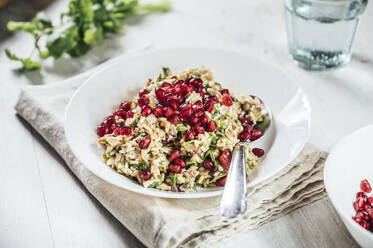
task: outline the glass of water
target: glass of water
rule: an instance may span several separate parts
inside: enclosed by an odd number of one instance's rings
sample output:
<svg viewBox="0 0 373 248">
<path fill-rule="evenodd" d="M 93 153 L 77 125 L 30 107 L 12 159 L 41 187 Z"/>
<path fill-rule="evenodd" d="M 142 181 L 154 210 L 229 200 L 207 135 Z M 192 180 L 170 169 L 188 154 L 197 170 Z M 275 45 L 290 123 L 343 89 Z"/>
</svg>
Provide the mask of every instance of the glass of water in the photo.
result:
<svg viewBox="0 0 373 248">
<path fill-rule="evenodd" d="M 367 0 L 285 0 L 285 11 L 288 39 L 289 50 L 290 54 L 297 64 L 303 68 L 310 70 L 322 70 L 341 66 L 349 62 L 351 57 L 351 48 L 357 29 L 360 15 L 362 14 L 367 4 Z"/>
</svg>

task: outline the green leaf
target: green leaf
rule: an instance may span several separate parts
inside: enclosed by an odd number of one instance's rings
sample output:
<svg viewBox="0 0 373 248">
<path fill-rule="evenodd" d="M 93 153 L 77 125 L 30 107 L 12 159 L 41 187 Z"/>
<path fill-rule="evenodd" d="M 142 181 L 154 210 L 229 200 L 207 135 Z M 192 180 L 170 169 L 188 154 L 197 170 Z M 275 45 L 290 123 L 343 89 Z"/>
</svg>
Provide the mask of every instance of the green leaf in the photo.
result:
<svg viewBox="0 0 373 248">
<path fill-rule="evenodd" d="M 104 36 L 102 27 L 100 26 L 96 26 L 92 24 L 90 27 L 90 29 L 87 29 L 84 33 L 84 39 L 83 37 L 84 42 L 88 45 L 90 45 L 94 44 L 99 45 L 103 44 L 104 40 Z"/>
<path fill-rule="evenodd" d="M 177 176 L 174 174 L 169 174 L 168 176 L 171 180 L 174 185 L 176 185 L 178 181 L 177 180 Z"/>
<path fill-rule="evenodd" d="M 177 132 L 183 132 L 189 129 L 190 128 L 186 126 L 182 123 L 178 125 L 177 126 L 176 128 Z"/>
<path fill-rule="evenodd" d="M 29 22 L 19 22 L 9 21 L 7 25 L 8 30 L 11 31 L 17 31 L 22 30 L 30 33 L 34 33 L 36 29 L 33 23 Z"/>
<path fill-rule="evenodd" d="M 139 164 L 135 165 L 135 168 L 138 170 L 144 169 L 148 169 L 151 167 L 144 162 L 140 162 Z"/>
<path fill-rule="evenodd" d="M 150 186 L 151 188 L 155 188 L 161 184 L 159 181 L 154 181 Z"/>
<path fill-rule="evenodd" d="M 5 52 L 8 58 L 15 61 L 19 61 L 21 62 L 23 66 L 21 69 L 21 70 L 26 72 L 31 71 L 38 70 L 41 68 L 41 64 L 39 62 L 35 61 L 33 61 L 29 58 L 20 58 L 14 54 L 12 53 L 7 49 L 5 49 Z"/>
</svg>

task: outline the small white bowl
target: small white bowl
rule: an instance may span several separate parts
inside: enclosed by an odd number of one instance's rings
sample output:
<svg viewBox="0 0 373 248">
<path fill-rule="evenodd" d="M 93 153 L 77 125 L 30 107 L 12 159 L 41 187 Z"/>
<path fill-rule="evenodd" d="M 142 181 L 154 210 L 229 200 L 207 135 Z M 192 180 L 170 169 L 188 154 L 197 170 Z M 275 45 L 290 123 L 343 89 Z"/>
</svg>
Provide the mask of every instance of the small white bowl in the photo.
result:
<svg viewBox="0 0 373 248">
<path fill-rule="evenodd" d="M 325 165 L 324 174 L 325 187 L 331 201 L 348 230 L 361 247 L 373 247 L 373 234 L 362 227 L 351 218 L 356 214 L 352 204 L 355 200 L 356 193 L 360 191 L 360 182 L 365 179 L 373 183 L 373 127 L 373 125 L 359 129 L 341 140 L 333 149 L 329 155 Z"/>
</svg>

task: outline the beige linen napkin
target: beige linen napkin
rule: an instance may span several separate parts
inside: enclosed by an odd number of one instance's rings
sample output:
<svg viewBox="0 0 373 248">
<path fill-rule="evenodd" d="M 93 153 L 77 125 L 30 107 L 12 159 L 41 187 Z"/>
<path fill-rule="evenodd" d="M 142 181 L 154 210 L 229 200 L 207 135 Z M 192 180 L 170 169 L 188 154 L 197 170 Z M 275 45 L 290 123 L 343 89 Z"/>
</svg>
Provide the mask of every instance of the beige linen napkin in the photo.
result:
<svg viewBox="0 0 373 248">
<path fill-rule="evenodd" d="M 63 129 L 65 108 L 74 91 L 91 74 L 88 72 L 60 82 L 43 86 L 35 86 L 24 88 L 21 92 L 16 108 L 17 113 L 32 125 L 54 148 L 64 159 L 70 168 L 88 190 L 94 196 L 130 231 L 144 244 L 149 247 L 210 247 L 215 244 L 221 244 L 221 240 L 231 239 L 238 235 L 288 213 L 293 210 L 325 196 L 322 172 L 326 154 L 308 143 L 298 157 L 280 172 L 268 180 L 248 190 L 248 210 L 243 216 L 237 219 L 223 221 L 218 215 L 219 197 L 204 199 L 187 200 L 179 199 L 164 199 L 145 196 L 121 189 L 97 177 L 82 165 L 71 151 L 65 138 Z"/>
</svg>

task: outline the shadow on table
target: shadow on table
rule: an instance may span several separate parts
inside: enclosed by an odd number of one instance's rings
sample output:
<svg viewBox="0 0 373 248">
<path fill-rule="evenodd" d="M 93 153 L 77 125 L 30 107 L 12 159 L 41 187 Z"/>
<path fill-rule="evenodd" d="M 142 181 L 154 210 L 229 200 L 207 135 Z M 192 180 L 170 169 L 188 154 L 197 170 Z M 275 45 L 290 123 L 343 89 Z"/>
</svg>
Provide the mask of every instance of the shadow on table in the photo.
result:
<svg viewBox="0 0 373 248">
<path fill-rule="evenodd" d="M 44 139 L 41 135 L 34 130 L 30 124 L 21 117 L 22 116 L 16 115 L 21 124 L 28 130 L 29 130 L 33 138 L 62 166 L 68 174 L 70 174 L 77 186 L 88 195 L 89 198 L 98 211 L 108 222 L 118 234 L 118 236 L 123 240 L 123 244 L 136 244 L 136 248 L 145 248 L 145 246 L 132 234 L 113 216 L 110 212 L 105 209 L 97 199 L 90 194 L 90 193 L 79 180 L 70 170 L 67 165 L 64 161 L 59 155 Z"/>
</svg>

